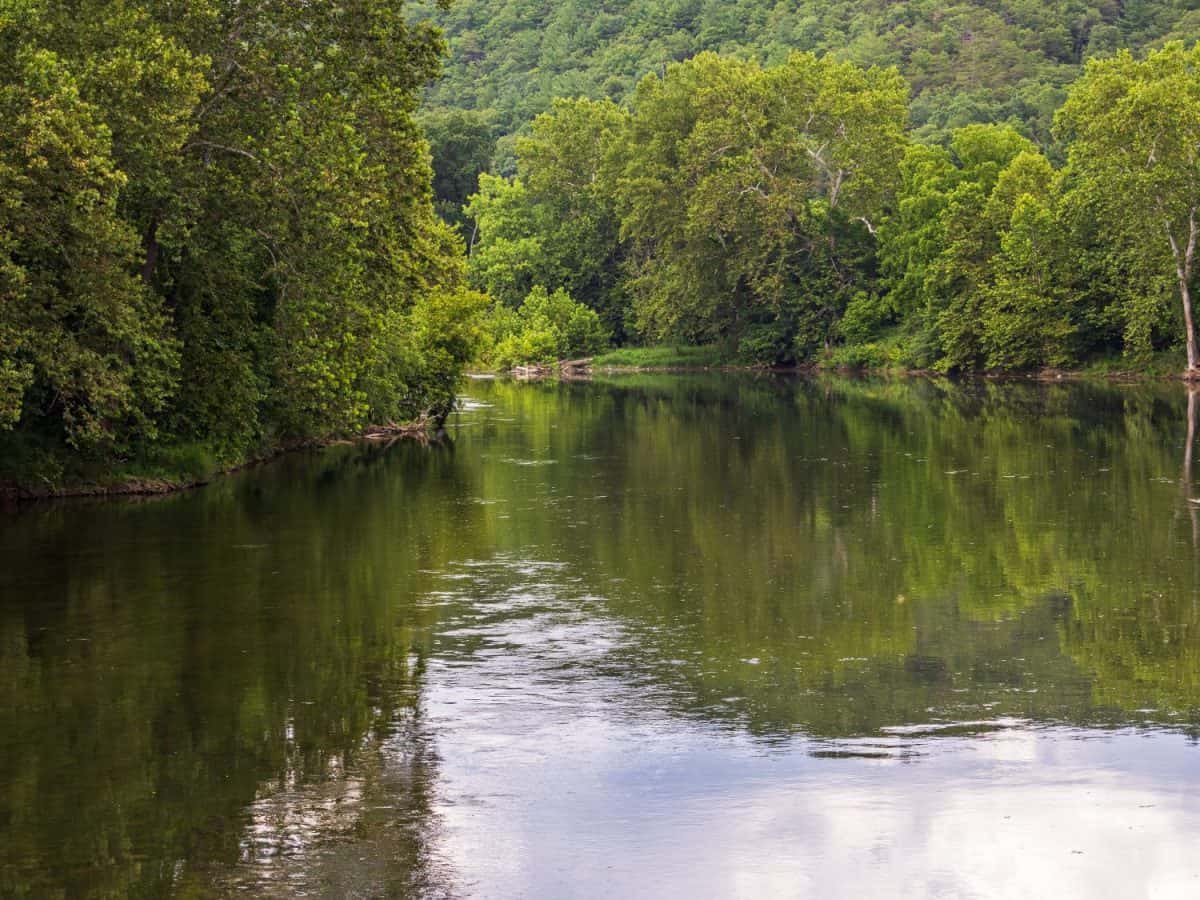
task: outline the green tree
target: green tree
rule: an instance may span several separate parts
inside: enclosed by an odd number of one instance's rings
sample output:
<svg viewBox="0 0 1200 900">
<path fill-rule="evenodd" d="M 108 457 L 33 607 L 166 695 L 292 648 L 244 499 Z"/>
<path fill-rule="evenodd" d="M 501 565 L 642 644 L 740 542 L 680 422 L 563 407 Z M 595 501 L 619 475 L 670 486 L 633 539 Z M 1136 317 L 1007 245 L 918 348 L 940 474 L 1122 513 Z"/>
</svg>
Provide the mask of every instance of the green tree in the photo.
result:
<svg viewBox="0 0 1200 900">
<path fill-rule="evenodd" d="M 81 96 L 78 81 L 55 53 L 15 40 L 11 26 L 0 32 L 0 43 L 13 52 L 0 54 L 0 117 L 7 123 L 0 135 L 0 336 L 0 425 L 14 426 L 23 416 L 52 434 L 58 433 L 76 449 L 116 451 L 156 434 L 155 416 L 165 407 L 176 379 L 177 350 L 160 307 L 136 275 L 138 236 L 118 212 L 118 198 L 127 181 L 113 160 L 111 135 L 98 110 Z"/>
<path fill-rule="evenodd" d="M 1112 239 L 1134 259 L 1134 268 L 1145 276 L 1166 271 L 1173 276 L 1180 306 L 1188 377 L 1200 375 L 1191 293 L 1197 240 L 1200 230 L 1197 215 L 1200 204 L 1200 44 L 1189 49 L 1175 41 L 1139 60 L 1126 51 L 1110 59 L 1088 61 L 1082 80 L 1073 86 L 1056 122 L 1061 135 L 1069 141 L 1069 175 L 1074 190 L 1106 222 Z"/>
<path fill-rule="evenodd" d="M 615 179 L 623 236 L 632 243 L 630 283 L 639 327 L 653 337 L 741 343 L 757 357 L 776 362 L 832 341 L 837 320 L 850 297 L 863 288 L 862 272 L 870 273 L 874 225 L 892 195 L 904 146 L 905 84 L 894 71 L 862 69 L 795 53 L 785 65 L 765 70 L 741 61 L 704 54 L 643 81 L 634 100 L 634 115 Z"/>
<path fill-rule="evenodd" d="M 269 0 L 251 5 L 210 0 L 182 0 L 178 3 L 0 0 L 0 255 L 0 426 L 110 458 L 132 455 L 166 440 L 203 442 L 223 460 L 238 460 L 261 443 L 350 432 L 375 417 L 443 409 L 482 311 L 480 298 L 467 290 L 461 240 L 434 214 L 428 146 L 415 117 L 418 95 L 438 71 L 445 43 L 429 22 L 411 23 L 400 0 L 353 0 L 335 5 Z"/>
<path fill-rule="evenodd" d="M 1007 369 L 1030 368 L 1039 365 L 1064 365 L 1076 360 L 1074 341 L 1078 327 L 1072 316 L 1074 286 L 1068 280 L 1068 247 L 1057 211 L 1057 178 L 1048 161 L 1042 155 L 1027 150 L 1017 156 L 1001 174 L 989 200 L 989 215 L 1000 227 L 1000 249 L 991 264 L 991 277 L 983 289 L 982 306 L 983 347 L 986 366 Z"/>
<path fill-rule="evenodd" d="M 510 179 L 484 173 L 479 180 L 479 192 L 469 199 L 464 213 L 476 223 L 470 254 L 469 268 L 472 284 L 499 301 L 515 308 L 536 284 L 562 284 L 568 274 L 555 264 L 543 246 L 543 235 L 553 229 L 553 223 L 541 219 L 545 212 L 531 200 L 525 183 L 519 178 Z"/>
<path fill-rule="evenodd" d="M 433 188 L 436 210 L 445 221 L 462 226 L 469 237 L 474 224 L 464 217 L 463 208 L 469 197 L 478 191 L 480 174 L 489 170 L 496 145 L 494 130 L 486 115 L 477 111 L 447 109 L 425 114 L 420 119 L 430 147 L 433 169 Z"/>
<path fill-rule="evenodd" d="M 622 253 L 612 193 L 603 175 L 608 148 L 623 134 L 627 116 L 610 101 L 557 100 L 551 111 L 535 119 L 528 133 L 515 140 L 517 175 L 512 179 L 482 177 L 479 191 L 467 208 L 479 226 L 471 250 L 471 272 L 476 284 L 514 307 L 538 284 L 553 290 L 562 289 L 598 313 L 612 332 L 621 337 L 625 323 L 625 305 L 618 285 Z"/>
<path fill-rule="evenodd" d="M 880 254 L 889 289 L 890 315 L 903 320 L 908 330 L 913 363 L 949 369 L 999 368 L 1006 369 L 1065 364 L 1077 359 L 1077 325 L 1066 230 L 1060 218 L 1059 179 L 1049 161 L 1011 127 L 972 125 L 954 132 L 949 150 L 912 145 L 902 165 L 903 185 L 894 215 L 882 226 Z"/>
</svg>

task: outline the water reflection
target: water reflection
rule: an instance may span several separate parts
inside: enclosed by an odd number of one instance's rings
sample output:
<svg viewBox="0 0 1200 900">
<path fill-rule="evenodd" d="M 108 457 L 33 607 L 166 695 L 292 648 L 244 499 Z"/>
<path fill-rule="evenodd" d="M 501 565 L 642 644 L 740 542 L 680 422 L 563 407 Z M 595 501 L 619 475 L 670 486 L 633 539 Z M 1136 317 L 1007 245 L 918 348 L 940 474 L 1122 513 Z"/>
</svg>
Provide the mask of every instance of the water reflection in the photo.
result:
<svg viewBox="0 0 1200 900">
<path fill-rule="evenodd" d="M 0 896 L 768 896 L 780 894 L 1002 896 L 1195 895 L 1200 871 L 1188 850 L 1200 835 L 1193 738 L 1200 725 L 1200 520 L 1192 479 L 1198 395 L 1182 388 L 638 376 L 601 384 L 472 384 L 450 447 L 339 448 L 288 459 L 197 493 L 148 503 L 78 503 L 26 508 L 0 525 Z"/>
<path fill-rule="evenodd" d="M 389 849 L 387 870 L 361 873 L 401 882 L 421 879 L 429 827 L 428 790 L 437 761 L 420 716 L 420 698 L 432 611 L 388 598 L 419 596 L 427 589 L 429 566 L 476 540 L 469 517 L 457 517 L 454 530 L 426 527 L 424 518 L 470 492 L 469 477 L 453 455 L 398 447 L 392 453 L 334 451 L 318 457 L 298 457 L 200 493 L 143 504 L 69 504 L 35 507 L 3 523 L 0 595 L 0 896 L 147 897 L 251 880 L 257 894 L 276 886 L 283 897 L 308 878 L 335 885 L 350 871 L 310 872 L 344 844 L 375 834 Z"/>
</svg>

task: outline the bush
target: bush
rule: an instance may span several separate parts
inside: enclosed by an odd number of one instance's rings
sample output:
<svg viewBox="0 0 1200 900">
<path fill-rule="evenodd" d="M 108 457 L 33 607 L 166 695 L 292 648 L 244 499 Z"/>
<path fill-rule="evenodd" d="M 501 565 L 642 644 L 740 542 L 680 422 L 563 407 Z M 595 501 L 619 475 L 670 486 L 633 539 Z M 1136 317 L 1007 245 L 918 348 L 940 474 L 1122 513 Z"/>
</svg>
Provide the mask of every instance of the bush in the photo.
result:
<svg viewBox="0 0 1200 900">
<path fill-rule="evenodd" d="M 596 312 L 575 301 L 562 289 L 550 293 L 543 287 L 536 285 L 516 311 L 498 304 L 492 313 L 490 327 L 493 345 L 486 361 L 496 368 L 508 368 L 523 364 L 546 364 L 562 360 L 592 355 L 606 348 L 609 341 L 609 334 Z"/>
<path fill-rule="evenodd" d="M 505 338 L 496 345 L 493 361 L 498 368 L 509 368 L 524 364 L 547 364 L 555 362 L 563 355 L 558 352 L 559 337 L 554 331 L 542 329 L 531 329 Z"/>
<path fill-rule="evenodd" d="M 901 367 L 903 362 L 898 353 L 897 345 L 878 342 L 868 343 L 843 345 L 833 349 L 822 363 L 827 367 L 838 368 L 875 370 Z"/>
<path fill-rule="evenodd" d="M 737 357 L 741 362 L 756 365 L 783 365 L 794 361 L 796 356 L 793 346 L 793 335 L 790 323 L 782 320 L 777 320 L 767 323 L 760 323 L 749 326 L 737 345 Z"/>
<path fill-rule="evenodd" d="M 432 292 L 421 299 L 408 311 L 398 311 L 385 318 L 375 340 L 373 365 L 369 368 L 364 387 L 371 422 L 378 423 L 411 421 L 426 414 L 440 421 L 452 409 L 461 371 L 488 343 L 487 299 L 485 295 L 466 290 Z"/>
<path fill-rule="evenodd" d="M 883 302 L 876 296 L 860 291 L 849 302 L 838 324 L 838 332 L 850 343 L 867 343 L 889 319 L 890 311 L 884 307 Z"/>
</svg>

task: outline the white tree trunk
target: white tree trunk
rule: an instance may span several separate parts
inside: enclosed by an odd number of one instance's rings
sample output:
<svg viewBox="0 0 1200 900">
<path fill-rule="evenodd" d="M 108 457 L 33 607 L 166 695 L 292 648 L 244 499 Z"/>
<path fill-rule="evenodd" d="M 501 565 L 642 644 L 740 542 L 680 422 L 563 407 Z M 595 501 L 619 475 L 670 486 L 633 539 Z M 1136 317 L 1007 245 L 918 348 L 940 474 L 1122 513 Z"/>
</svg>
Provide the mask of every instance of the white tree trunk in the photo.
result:
<svg viewBox="0 0 1200 900">
<path fill-rule="evenodd" d="M 1186 279 L 1181 276 L 1180 281 L 1180 291 L 1184 315 L 1186 334 L 1187 366 L 1187 376 L 1192 377 L 1197 375 L 1198 364 L 1196 340 L 1189 287 Z"/>
<path fill-rule="evenodd" d="M 1200 362 L 1198 358 L 1196 336 L 1190 290 L 1190 283 L 1197 240 L 1197 231 L 1196 208 L 1192 207 L 1189 216 L 1189 230 L 1186 248 L 1181 250 L 1179 243 L 1168 228 L 1168 234 L 1175 261 L 1180 295 L 1184 317 L 1187 360 L 1187 370 L 1185 374 L 1188 378 L 1200 378 Z"/>
</svg>

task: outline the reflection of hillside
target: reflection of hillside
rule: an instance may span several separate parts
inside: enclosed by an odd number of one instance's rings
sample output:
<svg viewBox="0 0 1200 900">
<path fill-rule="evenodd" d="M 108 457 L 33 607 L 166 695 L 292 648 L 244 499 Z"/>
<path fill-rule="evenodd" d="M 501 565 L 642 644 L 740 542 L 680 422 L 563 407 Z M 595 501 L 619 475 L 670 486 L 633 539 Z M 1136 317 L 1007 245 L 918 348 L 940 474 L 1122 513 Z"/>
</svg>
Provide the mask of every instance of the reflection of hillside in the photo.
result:
<svg viewBox="0 0 1200 900">
<path fill-rule="evenodd" d="M 405 790 L 398 790 L 396 769 L 407 757 L 383 751 L 419 726 L 421 667 L 435 613 L 404 601 L 425 591 L 429 570 L 460 549 L 485 540 L 471 506 L 459 502 L 470 493 L 469 474 L 450 453 L 405 447 L 385 454 L 356 451 L 293 459 L 203 492 L 151 505 L 65 505 L 35 508 L 4 524 L 0 620 L 0 762 L 0 896 L 157 897 L 236 865 L 256 864 L 271 856 L 294 875 L 348 829 L 373 826 L 363 798 L 390 791 L 408 825 L 389 833 L 394 877 L 419 877 L 431 762 L 417 755 Z M 318 798 L 344 794 L 337 816 L 322 820 Z M 439 519 L 430 510 L 455 510 Z"/>
<path fill-rule="evenodd" d="M 1007 714 L 1081 722 L 1155 718 L 1146 708 L 1179 709 L 1184 698 L 1198 696 L 1191 535 L 1172 525 L 1185 410 L 1179 388 L 883 381 L 668 378 L 648 376 L 595 385 L 488 386 L 488 400 L 520 423 L 484 474 L 490 516 L 507 515 L 505 504 L 526 504 L 513 532 L 498 527 L 500 542 L 515 549 L 532 546 L 602 580 L 594 586 L 618 616 L 644 625 L 644 650 L 664 660 L 663 678 L 688 685 L 689 705 L 701 714 L 739 717 L 757 731 L 850 734 L 934 718 Z M 1144 679 L 1141 700 L 1109 692 L 1103 654 L 1116 652 Z M 1166 629 L 1174 639 L 1123 643 L 1118 632 L 1079 628 L 1091 619 L 1118 629 L 1121 609 L 1140 632 Z M 500 463 L 500 458 L 554 460 L 539 470 Z M 1140 602 L 1151 586 L 1164 595 L 1155 605 Z M 681 668 L 677 659 L 704 660 Z"/>
<path fill-rule="evenodd" d="M 1200 728 L 1200 603 L 1193 588 L 1166 584 L 1162 591 L 1127 592 L 1088 603 L 1062 630 L 1062 646 L 1083 670 L 1094 673 L 1094 702 L 1137 715 L 1136 720 L 1161 721 Z"/>
</svg>

